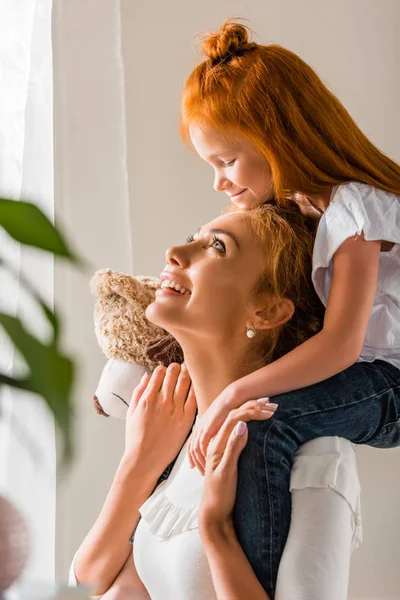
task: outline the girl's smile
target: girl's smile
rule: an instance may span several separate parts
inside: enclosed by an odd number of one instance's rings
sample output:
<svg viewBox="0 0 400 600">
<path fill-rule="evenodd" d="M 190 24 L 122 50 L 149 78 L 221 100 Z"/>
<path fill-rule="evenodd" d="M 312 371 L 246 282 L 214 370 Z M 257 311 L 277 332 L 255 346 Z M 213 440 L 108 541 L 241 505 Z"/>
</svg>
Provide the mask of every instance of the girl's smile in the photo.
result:
<svg viewBox="0 0 400 600">
<path fill-rule="evenodd" d="M 190 135 L 193 146 L 200 157 L 214 168 L 214 190 L 223 191 L 229 196 L 231 201 L 240 209 L 249 209 L 272 198 L 274 194 L 271 169 L 265 157 L 257 151 L 255 147 L 237 132 L 233 132 L 229 137 L 214 129 L 209 128 L 205 129 L 198 126 L 191 126 Z"/>
</svg>

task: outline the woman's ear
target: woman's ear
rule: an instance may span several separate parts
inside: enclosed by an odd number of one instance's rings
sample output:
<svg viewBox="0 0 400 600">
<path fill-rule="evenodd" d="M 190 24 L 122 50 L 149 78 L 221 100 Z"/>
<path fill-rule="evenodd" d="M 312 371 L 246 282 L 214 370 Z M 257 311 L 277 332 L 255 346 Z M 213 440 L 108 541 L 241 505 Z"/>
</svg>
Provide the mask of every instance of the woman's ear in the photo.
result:
<svg viewBox="0 0 400 600">
<path fill-rule="evenodd" d="M 281 326 L 287 322 L 292 318 L 295 309 L 294 304 L 292 301 L 286 298 L 276 300 L 269 298 L 268 302 L 269 306 L 265 306 L 256 312 L 252 323 L 256 330 L 271 329 Z"/>
</svg>

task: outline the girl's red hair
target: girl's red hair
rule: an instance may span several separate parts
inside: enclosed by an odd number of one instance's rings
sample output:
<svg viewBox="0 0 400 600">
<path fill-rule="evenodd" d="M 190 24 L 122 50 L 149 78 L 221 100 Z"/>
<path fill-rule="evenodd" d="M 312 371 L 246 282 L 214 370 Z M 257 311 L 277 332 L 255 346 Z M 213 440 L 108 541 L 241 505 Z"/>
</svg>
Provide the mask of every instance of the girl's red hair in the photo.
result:
<svg viewBox="0 0 400 600">
<path fill-rule="evenodd" d="M 248 28 L 229 19 L 222 26 L 220 31 L 207 36 L 202 42 L 207 59 L 197 66 L 190 75 L 183 90 L 180 121 L 182 138 L 188 143 L 190 126 L 213 127 L 223 132 L 237 131 L 250 141 L 267 159 L 272 170 L 276 199 L 299 192 L 307 196 L 319 195 L 326 188 L 348 181 L 356 180 L 400 195 L 400 167 L 369 141 L 334 94 L 327 89 L 313 69 L 294 53 L 278 45 L 260 45 L 249 41 Z"/>
</svg>

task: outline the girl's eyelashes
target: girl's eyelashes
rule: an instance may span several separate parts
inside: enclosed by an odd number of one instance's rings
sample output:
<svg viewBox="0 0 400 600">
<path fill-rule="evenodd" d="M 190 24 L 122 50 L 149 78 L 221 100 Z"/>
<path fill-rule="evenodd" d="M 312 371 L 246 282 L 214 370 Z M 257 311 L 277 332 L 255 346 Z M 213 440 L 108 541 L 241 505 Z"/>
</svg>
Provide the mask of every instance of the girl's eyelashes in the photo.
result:
<svg viewBox="0 0 400 600">
<path fill-rule="evenodd" d="M 186 240 L 186 244 L 187 242 L 188 244 L 193 242 L 195 241 L 193 236 L 191 235 L 189 235 Z"/>
<path fill-rule="evenodd" d="M 236 159 L 231 160 L 230 162 L 224 163 L 224 167 L 227 168 L 233 166 L 236 161 Z"/>
</svg>

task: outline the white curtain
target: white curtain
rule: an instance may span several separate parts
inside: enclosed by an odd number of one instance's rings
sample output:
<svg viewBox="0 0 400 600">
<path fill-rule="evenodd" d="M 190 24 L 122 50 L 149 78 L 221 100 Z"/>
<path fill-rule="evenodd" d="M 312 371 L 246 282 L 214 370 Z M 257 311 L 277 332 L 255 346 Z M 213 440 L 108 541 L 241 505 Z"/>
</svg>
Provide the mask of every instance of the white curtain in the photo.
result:
<svg viewBox="0 0 400 600">
<path fill-rule="evenodd" d="M 95 270 L 108 267 L 130 273 L 134 272 L 132 264 L 132 222 L 126 161 L 127 156 L 126 137 L 128 124 L 125 119 L 125 85 L 122 55 L 122 23 L 120 0 L 54 0 L 53 9 L 55 184 L 55 199 L 56 219 L 63 224 L 75 249 L 91 263 L 86 271 L 62 268 L 57 262 L 55 272 L 55 302 L 64 318 L 65 341 L 70 353 L 77 359 L 79 370 L 75 393 L 76 456 L 70 473 L 58 473 L 56 539 L 56 573 L 59 580 L 65 581 L 74 554 L 99 513 L 122 452 L 124 439 L 123 423 L 101 417 L 94 412 L 92 398 L 106 360 L 95 339 L 93 321 L 94 300 L 89 290 L 89 281 Z"/>
<path fill-rule="evenodd" d="M 52 0 L 0 0 L 0 195 L 35 202 L 52 220 L 54 212 L 53 187 L 53 131 L 51 22 Z M 50 413 L 42 400 L 27 393 L 2 387 L 0 401 L 0 493 L 10 499 L 21 511 L 30 525 L 30 560 L 22 581 L 9 592 L 6 598 L 17 599 L 20 585 L 27 582 L 52 583 L 54 579 L 56 462 L 54 424 Z M 25 247 L 20 248 L 0 230 L 0 255 L 13 265 L 17 278 L 12 278 L 0 270 L 0 309 L 22 318 L 27 327 L 44 340 L 48 333 L 47 325 L 38 309 L 21 287 L 17 276 L 22 274 L 31 281 L 50 306 L 53 302 L 53 259 L 44 253 Z M 4 333 L 0 329 L 0 369 L 8 375 L 16 374 L 24 367 Z"/>
</svg>

